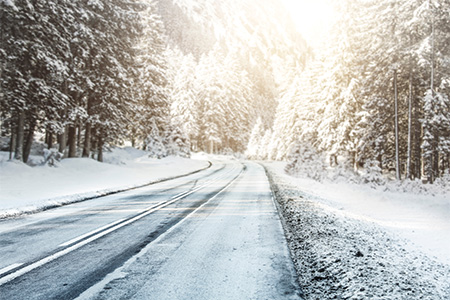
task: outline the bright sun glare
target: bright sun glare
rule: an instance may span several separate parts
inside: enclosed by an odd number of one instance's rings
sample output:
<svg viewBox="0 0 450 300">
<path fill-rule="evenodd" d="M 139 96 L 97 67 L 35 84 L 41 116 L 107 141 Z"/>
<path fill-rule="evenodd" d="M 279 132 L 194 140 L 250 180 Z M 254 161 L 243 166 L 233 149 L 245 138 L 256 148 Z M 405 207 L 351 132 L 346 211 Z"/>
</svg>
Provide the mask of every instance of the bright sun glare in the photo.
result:
<svg viewBox="0 0 450 300">
<path fill-rule="evenodd" d="M 290 13 L 292 18 L 296 25 L 297 29 L 302 35 L 313 47 L 318 45 L 319 42 L 323 37 L 329 27 L 330 26 L 334 16 L 333 8 L 329 0 L 282 0 Z"/>
</svg>

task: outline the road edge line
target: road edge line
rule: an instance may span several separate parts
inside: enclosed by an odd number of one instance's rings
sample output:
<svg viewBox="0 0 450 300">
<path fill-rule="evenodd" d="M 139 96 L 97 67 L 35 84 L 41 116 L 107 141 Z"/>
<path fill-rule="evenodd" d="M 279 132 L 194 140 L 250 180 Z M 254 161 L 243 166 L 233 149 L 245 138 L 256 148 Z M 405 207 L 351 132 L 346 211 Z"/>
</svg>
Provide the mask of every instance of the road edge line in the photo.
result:
<svg viewBox="0 0 450 300">
<path fill-rule="evenodd" d="M 175 224 L 166 231 L 160 235 L 154 240 L 149 243 L 137 253 L 124 262 L 123 265 L 108 274 L 101 280 L 96 283 L 84 291 L 74 299 L 77 300 L 87 300 L 92 298 L 94 294 L 99 292 L 110 282 L 116 279 L 126 276 L 126 273 L 122 272 L 124 269 L 133 263 L 140 257 L 144 255 L 148 252 L 150 247 L 156 242 L 160 240 L 169 233 L 176 229 L 180 225 L 186 221 L 189 217 L 205 206 L 209 202 L 217 197 L 230 187 L 244 172 L 245 168 L 243 167 L 236 177 L 232 179 L 229 183 L 213 196 L 187 215 L 181 220 Z"/>
<path fill-rule="evenodd" d="M 18 217 L 35 214 L 57 208 L 65 206 L 99 198 L 133 190 L 168 181 L 184 177 L 195 174 L 208 169 L 212 166 L 212 162 L 208 160 L 208 166 L 193 171 L 188 173 L 174 176 L 155 180 L 147 183 L 129 187 L 125 188 L 111 189 L 107 189 L 96 192 L 94 192 L 98 195 L 91 196 L 87 196 L 70 200 L 64 201 L 65 198 L 69 198 L 75 195 L 68 195 L 54 198 L 50 198 L 43 201 L 56 201 L 56 199 L 61 199 L 62 202 L 57 204 L 45 204 L 39 207 L 19 212 L 14 212 L 8 213 L 6 209 L 5 215 L 0 215 L 0 221 L 17 218 Z M 0 214 L 2 213 L 0 210 Z"/>
<path fill-rule="evenodd" d="M 294 257 L 291 247 L 291 243 L 289 242 L 288 235 L 293 235 L 293 230 L 290 225 L 287 221 L 280 203 L 280 198 L 278 195 L 279 188 L 274 179 L 272 174 L 266 165 L 260 162 L 256 162 L 261 166 L 262 166 L 264 170 L 269 183 L 272 196 L 272 202 L 276 209 L 282 226 L 284 236 L 294 270 L 296 278 L 296 283 L 299 288 L 299 295 L 302 300 L 305 296 L 302 287 L 300 283 L 300 275 L 302 270 L 299 270 L 297 266 L 294 262 L 295 255 Z"/>
</svg>

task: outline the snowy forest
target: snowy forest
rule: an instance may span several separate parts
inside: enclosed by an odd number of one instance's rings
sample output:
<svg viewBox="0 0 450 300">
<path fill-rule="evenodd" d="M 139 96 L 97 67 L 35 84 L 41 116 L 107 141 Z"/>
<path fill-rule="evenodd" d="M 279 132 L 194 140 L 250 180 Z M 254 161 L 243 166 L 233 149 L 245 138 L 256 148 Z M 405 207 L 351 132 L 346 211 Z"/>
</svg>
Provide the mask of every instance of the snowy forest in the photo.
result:
<svg viewBox="0 0 450 300">
<path fill-rule="evenodd" d="M 7 140 L 1 150 L 10 152 L 10 158 L 27 162 L 34 141 L 39 138 L 50 149 L 67 157 L 93 157 L 102 162 L 104 149 L 127 143 L 150 152 L 155 158 L 170 155 L 189 156 L 190 151 L 231 154 L 244 153 L 251 159 L 290 160 L 289 168 L 296 169 L 314 160 L 314 168 L 345 167 L 350 169 L 393 174 L 397 178 L 419 179 L 431 183 L 450 174 L 450 0 L 346 0 L 329 2 L 339 14 L 319 49 L 313 49 L 296 30 L 288 11 L 278 0 L 211 1 L 207 0 L 0 0 L 0 69 L 1 137 Z"/>
</svg>

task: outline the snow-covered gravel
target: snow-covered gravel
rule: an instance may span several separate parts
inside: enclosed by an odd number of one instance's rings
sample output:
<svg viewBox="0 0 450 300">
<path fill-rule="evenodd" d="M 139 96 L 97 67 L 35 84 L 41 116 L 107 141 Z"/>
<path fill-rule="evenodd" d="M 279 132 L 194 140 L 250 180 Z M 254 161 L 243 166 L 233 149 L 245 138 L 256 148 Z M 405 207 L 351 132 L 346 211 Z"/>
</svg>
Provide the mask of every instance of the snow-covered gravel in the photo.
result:
<svg viewBox="0 0 450 300">
<path fill-rule="evenodd" d="M 439 259 L 428 252 L 422 251 L 422 247 L 413 243 L 408 234 L 404 234 L 398 229 L 392 230 L 385 224 L 394 224 L 394 216 L 390 216 L 384 223 L 377 222 L 376 214 L 370 211 L 379 206 L 377 213 L 383 212 L 383 204 L 369 198 L 361 198 L 360 202 L 366 202 L 369 211 L 362 210 L 363 204 L 355 210 L 338 197 L 331 199 L 320 198 L 326 194 L 327 184 L 318 184 L 314 187 L 318 189 L 315 195 L 305 192 L 313 183 L 302 187 L 301 180 L 286 175 L 279 163 L 265 163 L 279 205 L 279 209 L 284 219 L 284 227 L 305 299 L 450 299 L 450 266 L 444 254 L 449 244 L 443 241 Z M 432 237 L 440 232 L 438 227 L 435 232 L 429 231 Z M 336 195 L 342 192 L 338 187 L 334 187 Z M 363 189 L 358 194 L 367 196 Z"/>
</svg>

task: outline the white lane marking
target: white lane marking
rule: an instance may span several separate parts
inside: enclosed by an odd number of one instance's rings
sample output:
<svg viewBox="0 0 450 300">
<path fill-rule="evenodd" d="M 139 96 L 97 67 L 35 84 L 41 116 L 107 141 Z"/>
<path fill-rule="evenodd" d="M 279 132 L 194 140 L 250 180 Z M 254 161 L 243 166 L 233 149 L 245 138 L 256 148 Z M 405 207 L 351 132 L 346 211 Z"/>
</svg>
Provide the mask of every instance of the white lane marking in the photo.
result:
<svg viewBox="0 0 450 300">
<path fill-rule="evenodd" d="M 4 268 L 0 269 L 0 276 L 5 273 L 9 272 L 9 271 L 21 266 L 22 265 L 24 264 L 22 263 L 17 263 L 13 264 Z"/>
<path fill-rule="evenodd" d="M 186 190 L 185 192 L 180 193 L 170 198 L 173 199 L 185 194 L 186 192 L 187 194 Z"/>
<path fill-rule="evenodd" d="M 235 169 L 233 168 L 221 176 L 216 178 L 217 179 L 212 179 L 206 182 L 202 185 L 197 187 L 190 191 L 186 191 L 178 194 L 172 197 L 171 199 L 179 198 L 177 199 L 179 199 L 189 195 L 196 191 L 197 191 L 220 180 L 224 178 Z"/>
<path fill-rule="evenodd" d="M 83 239 L 88 236 L 92 235 L 107 228 L 115 225 L 125 220 L 126 219 L 121 219 L 117 221 L 104 226 L 92 231 L 82 235 L 78 237 L 68 241 L 64 243 L 59 245 L 58 247 L 64 247 L 79 241 Z"/>
<path fill-rule="evenodd" d="M 79 295 L 75 300 L 85 300 L 92 299 L 94 295 L 98 294 L 108 283 L 116 279 L 123 277 L 128 273 L 122 272 L 138 258 L 146 254 L 154 244 L 158 242 L 182 224 L 192 215 L 196 213 L 205 206 L 212 200 L 213 200 L 217 197 L 227 189 L 239 178 L 243 171 L 241 171 L 236 177 L 216 194 L 194 210 L 187 215 L 180 221 L 159 236 L 152 242 L 148 244 L 138 253 L 127 260 L 122 266 L 110 273 L 106 275 L 106 277 L 89 288 Z"/>
<path fill-rule="evenodd" d="M 118 225 L 112 227 L 108 229 L 82 241 L 56 253 L 24 267 L 20 269 L 15 272 L 1 278 L 0 279 L 0 286 L 35 269 L 44 265 L 75 250 L 110 233 L 114 231 L 138 220 L 158 209 L 168 205 L 176 200 L 173 200 L 163 205 L 158 207 L 147 211 L 133 218 Z"/>
<path fill-rule="evenodd" d="M 210 202 L 216 198 L 226 190 L 239 178 L 243 171 L 241 171 L 236 177 L 218 192 L 204 203 L 198 207 L 190 213 L 180 221 L 166 231 L 164 232 L 159 236 L 152 242 L 153 244 L 159 242 L 159 240 L 163 239 L 163 237 L 167 235 L 171 232 L 177 227 L 181 225 L 183 223 L 192 215 L 196 213 L 200 210 Z"/>
<path fill-rule="evenodd" d="M 207 185 L 203 185 L 183 195 L 166 202 L 159 202 L 163 205 L 157 204 L 150 207 L 142 213 L 120 224 L 114 226 L 104 231 L 98 233 L 67 248 L 57 252 L 51 255 L 31 264 L 24 267 L 4 277 L 0 278 L 0 286 L 31 271 L 48 263 L 73 251 L 112 232 L 117 230 L 146 216 L 179 200 L 193 193 L 206 186 Z M 231 181 L 227 186 L 222 189 L 213 197 L 206 202 L 208 202 L 213 199 L 219 194 L 231 185 L 239 176 L 243 172 L 241 171 L 236 178 Z M 215 181 L 210 181 L 208 185 L 214 182 Z M 215 180 L 218 181 L 219 179 Z"/>
</svg>

